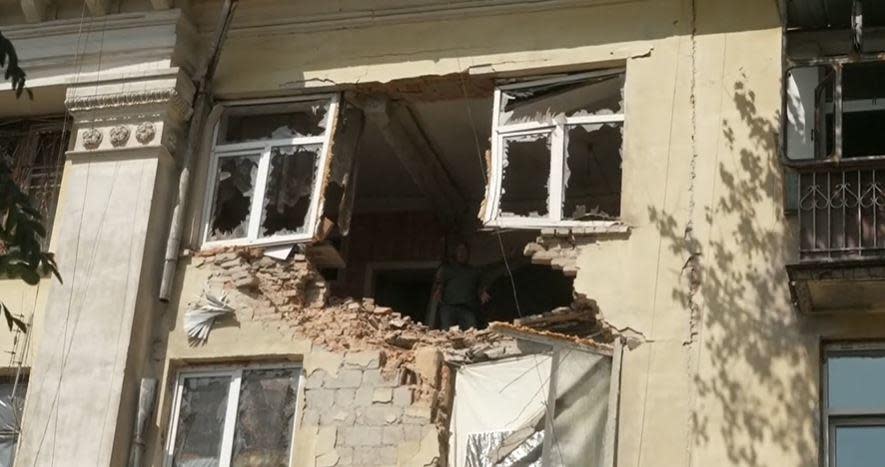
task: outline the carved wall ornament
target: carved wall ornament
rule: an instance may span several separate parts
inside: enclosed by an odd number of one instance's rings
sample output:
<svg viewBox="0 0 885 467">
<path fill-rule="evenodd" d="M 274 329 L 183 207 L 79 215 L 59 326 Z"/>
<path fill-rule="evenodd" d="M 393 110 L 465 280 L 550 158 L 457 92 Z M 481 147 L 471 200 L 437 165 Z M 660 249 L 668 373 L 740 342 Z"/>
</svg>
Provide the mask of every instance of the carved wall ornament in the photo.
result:
<svg viewBox="0 0 885 467">
<path fill-rule="evenodd" d="M 155 137 L 156 131 L 155 125 L 151 122 L 144 122 L 139 124 L 136 130 L 136 140 L 142 144 L 147 144 L 151 142 Z"/>
<path fill-rule="evenodd" d="M 81 137 L 83 142 L 83 146 L 87 149 L 94 149 L 98 147 L 101 143 L 103 136 L 101 131 L 95 128 L 90 128 L 85 130 L 81 133 Z"/>
<path fill-rule="evenodd" d="M 113 146 L 117 147 L 125 145 L 128 141 L 130 136 L 130 132 L 129 128 L 125 125 L 119 125 L 112 128 L 109 132 L 110 141 Z"/>
</svg>

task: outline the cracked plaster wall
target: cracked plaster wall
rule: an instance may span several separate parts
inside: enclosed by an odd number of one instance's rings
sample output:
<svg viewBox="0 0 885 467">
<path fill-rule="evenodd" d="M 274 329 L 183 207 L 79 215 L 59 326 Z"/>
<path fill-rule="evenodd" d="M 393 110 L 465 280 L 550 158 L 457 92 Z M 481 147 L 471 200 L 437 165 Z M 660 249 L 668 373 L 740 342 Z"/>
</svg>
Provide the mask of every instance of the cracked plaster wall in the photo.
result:
<svg viewBox="0 0 885 467">
<path fill-rule="evenodd" d="M 832 320 L 797 322 L 788 302 L 783 266 L 795 244 L 781 210 L 781 185 L 775 139 L 779 105 L 780 33 L 775 1 L 662 0 L 634 1 L 498 17 L 475 17 L 301 34 L 234 34 L 225 49 L 215 89 L 224 97 L 252 96 L 291 90 L 465 72 L 519 74 L 627 63 L 622 215 L 631 232 L 618 236 L 565 236 L 555 242 L 561 247 L 542 260 L 575 276 L 575 289 L 596 301 L 606 323 L 639 342 L 624 355 L 618 437 L 618 466 L 689 465 L 817 465 L 818 338 L 870 335 L 883 319 L 872 317 L 849 323 Z M 218 326 L 203 349 L 186 348 L 179 329 L 173 328 L 164 360 L 245 358 L 257 355 L 311 355 L 315 347 L 307 339 L 279 340 L 271 326 L 248 319 L 235 326 Z M 314 460 L 346 457 L 351 453 L 328 455 L 347 439 L 339 430 L 317 425 L 303 443 L 314 443 Z M 195 295 L 209 276 L 205 269 L 182 264 L 184 296 Z M 687 242 L 684 230 L 690 220 L 695 229 Z M 243 67 L 268 72 L 242 74 Z M 410 41 L 391 41 L 390 37 L 410 37 Z M 171 308 L 180 316 L 184 303 Z"/>
</svg>

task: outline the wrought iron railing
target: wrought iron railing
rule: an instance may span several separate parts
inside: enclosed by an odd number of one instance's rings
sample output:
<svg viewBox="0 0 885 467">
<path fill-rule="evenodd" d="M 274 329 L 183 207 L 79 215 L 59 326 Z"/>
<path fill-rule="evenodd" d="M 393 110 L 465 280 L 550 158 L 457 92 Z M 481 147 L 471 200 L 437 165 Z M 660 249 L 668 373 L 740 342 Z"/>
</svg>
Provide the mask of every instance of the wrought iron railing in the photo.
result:
<svg viewBox="0 0 885 467">
<path fill-rule="evenodd" d="M 885 168 L 830 168 L 802 169 L 798 175 L 798 207 L 800 254 L 801 260 L 830 259 L 841 259 L 885 255 Z"/>
</svg>

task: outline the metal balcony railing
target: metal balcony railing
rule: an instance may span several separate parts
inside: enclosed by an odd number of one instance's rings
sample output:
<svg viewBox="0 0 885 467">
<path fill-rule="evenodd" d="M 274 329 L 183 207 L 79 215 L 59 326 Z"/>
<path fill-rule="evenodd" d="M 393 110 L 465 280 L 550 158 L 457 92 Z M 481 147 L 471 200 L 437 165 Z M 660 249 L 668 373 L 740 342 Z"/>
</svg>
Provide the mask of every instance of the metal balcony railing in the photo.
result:
<svg viewBox="0 0 885 467">
<path fill-rule="evenodd" d="M 882 168 L 808 168 L 800 170 L 798 176 L 798 212 L 801 260 L 842 259 L 865 257 L 885 256 L 885 163 Z"/>
</svg>

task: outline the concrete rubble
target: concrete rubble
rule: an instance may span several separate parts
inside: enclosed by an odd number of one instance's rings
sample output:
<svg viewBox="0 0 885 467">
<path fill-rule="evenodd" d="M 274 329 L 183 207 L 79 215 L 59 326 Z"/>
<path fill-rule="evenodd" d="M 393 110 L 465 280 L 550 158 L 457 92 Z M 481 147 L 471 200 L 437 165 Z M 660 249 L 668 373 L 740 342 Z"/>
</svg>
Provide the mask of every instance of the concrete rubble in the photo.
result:
<svg viewBox="0 0 885 467">
<path fill-rule="evenodd" d="M 262 248 L 226 248 L 195 253 L 191 264 L 212 271 L 205 289 L 226 296 L 238 319 L 258 321 L 293 339 L 309 339 L 313 350 L 305 358 L 305 399 L 296 439 L 296 449 L 313 450 L 316 466 L 361 464 L 374 465 L 437 465 L 445 456 L 454 383 L 452 366 L 506 357 L 523 353 L 516 338 L 495 331 L 495 327 L 508 326 L 549 335 L 575 334 L 584 343 L 611 342 L 613 333 L 596 320 L 597 311 L 593 302 L 579 295 L 572 305 L 542 315 L 522 319 L 511 325 L 496 323 L 486 330 L 434 330 L 372 300 L 333 297 L 325 280 L 304 255 L 296 254 L 290 260 L 282 261 L 264 256 Z"/>
</svg>

